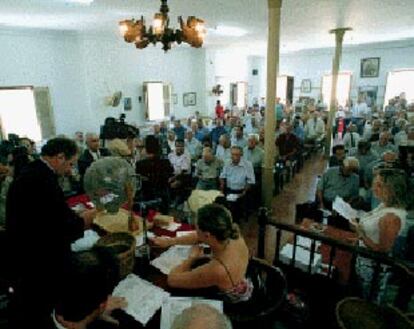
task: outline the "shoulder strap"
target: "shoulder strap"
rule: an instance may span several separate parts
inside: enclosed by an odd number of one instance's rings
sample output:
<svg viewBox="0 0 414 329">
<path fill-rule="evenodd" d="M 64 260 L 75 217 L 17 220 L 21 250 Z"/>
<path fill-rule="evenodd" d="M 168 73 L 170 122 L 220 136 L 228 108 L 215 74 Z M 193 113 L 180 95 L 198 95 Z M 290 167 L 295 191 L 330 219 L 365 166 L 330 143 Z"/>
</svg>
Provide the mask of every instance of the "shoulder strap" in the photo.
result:
<svg viewBox="0 0 414 329">
<path fill-rule="evenodd" d="M 235 286 L 235 284 L 227 267 L 220 259 L 215 257 L 214 259 L 218 261 L 224 268 L 231 282 L 233 287 Z"/>
</svg>

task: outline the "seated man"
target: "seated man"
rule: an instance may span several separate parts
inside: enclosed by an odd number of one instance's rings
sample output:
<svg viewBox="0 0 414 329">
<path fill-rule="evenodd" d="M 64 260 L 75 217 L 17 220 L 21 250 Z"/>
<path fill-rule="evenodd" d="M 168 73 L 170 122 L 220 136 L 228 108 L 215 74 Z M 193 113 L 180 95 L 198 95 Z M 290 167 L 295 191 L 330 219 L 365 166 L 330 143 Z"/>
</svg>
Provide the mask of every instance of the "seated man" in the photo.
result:
<svg viewBox="0 0 414 329">
<path fill-rule="evenodd" d="M 141 160 L 136 163 L 136 173 L 140 175 L 142 179 L 142 186 L 139 197 L 144 201 L 152 200 L 158 198 L 162 198 L 162 212 L 167 214 L 169 207 L 169 180 L 173 175 L 174 170 L 169 160 L 160 158 L 161 152 L 159 141 L 156 136 L 150 135 L 145 138 L 145 144 L 146 158 Z"/>
<path fill-rule="evenodd" d="M 198 304 L 185 309 L 180 314 L 176 316 L 172 325 L 171 329 L 231 329 L 232 327 L 231 323 L 227 317 L 216 309 L 206 304 Z"/>
<path fill-rule="evenodd" d="M 345 157 L 345 146 L 342 144 L 337 144 L 339 145 L 335 145 L 332 150 L 333 151 L 333 155 L 330 158 L 329 163 L 329 167 L 341 166 Z"/>
<path fill-rule="evenodd" d="M 170 186 L 176 194 L 175 201 L 179 203 L 183 201 L 182 197 L 186 197 L 182 194 L 183 188 L 191 186 L 191 159 L 189 154 L 185 152 L 185 145 L 184 140 L 177 139 L 175 142 L 175 151 L 170 153 L 168 156 L 170 162 L 174 169 L 174 176 L 169 179 Z"/>
<path fill-rule="evenodd" d="M 357 126 L 353 124 L 351 124 L 348 129 L 348 130 L 343 138 L 343 142 L 346 149 L 347 150 L 349 150 L 357 146 L 359 141 L 361 138 L 357 131 Z"/>
<path fill-rule="evenodd" d="M 185 137 L 186 128 L 183 126 L 182 125 L 180 120 L 179 119 L 174 121 L 174 127 L 171 129 L 173 130 L 175 134 L 177 139 L 184 139 Z"/>
<path fill-rule="evenodd" d="M 285 163 L 283 164 L 288 164 L 292 161 L 296 159 L 300 148 L 300 142 L 298 138 L 292 132 L 292 125 L 286 121 L 285 126 L 285 132 L 279 135 L 275 143 L 279 150 L 279 161 Z"/>
<path fill-rule="evenodd" d="M 219 144 L 216 149 L 216 157 L 224 163 L 230 162 L 231 160 L 230 137 L 226 134 L 224 134 L 220 136 L 219 140 Z"/>
<path fill-rule="evenodd" d="M 371 149 L 374 155 L 376 155 L 378 158 L 382 156 L 382 154 L 388 151 L 395 152 L 397 152 L 397 148 L 392 144 L 389 141 L 390 137 L 391 137 L 389 132 L 388 131 L 384 131 L 380 133 L 379 141 L 373 143 Z"/>
<path fill-rule="evenodd" d="M 234 136 L 231 141 L 231 145 L 234 146 L 238 146 L 242 148 L 243 149 L 246 145 L 247 147 L 247 142 L 245 138 L 244 137 L 243 127 L 241 125 L 234 127 Z"/>
<path fill-rule="evenodd" d="M 116 266 L 111 256 L 103 250 L 95 249 L 73 254 L 71 261 L 64 275 L 60 278 L 57 289 L 57 295 L 58 297 L 52 317 L 51 328 L 61 329 L 82 328 L 93 328 L 97 329 L 102 328 L 116 328 L 117 321 L 110 317 L 111 311 L 117 308 L 126 307 L 127 304 L 124 298 L 114 297 L 109 297 L 116 283 Z M 112 321 L 112 323 L 103 320 L 104 319 Z"/>
<path fill-rule="evenodd" d="M 320 140 L 322 140 L 324 136 L 325 132 L 325 125 L 323 121 L 319 116 L 319 113 L 315 112 L 315 108 L 311 107 L 309 110 L 310 117 L 309 118 L 306 122 L 305 127 L 305 144 L 313 144 Z"/>
<path fill-rule="evenodd" d="M 343 162 L 342 166 L 329 168 L 323 175 L 321 179 L 319 180 L 317 188 L 317 195 L 319 204 L 321 209 L 332 209 L 332 203 L 337 196 L 342 197 L 346 202 L 350 202 L 354 197 L 358 197 L 359 189 L 359 177 L 357 173 L 358 172 L 359 164 L 357 159 L 353 157 L 348 157 Z"/>
<path fill-rule="evenodd" d="M 213 154 L 211 147 L 205 147 L 203 150 L 202 159 L 199 159 L 196 164 L 196 177 L 198 178 L 197 187 L 195 188 L 202 190 L 218 190 L 218 179 L 220 171 L 222 166 L 222 162 L 216 158 Z"/>
<path fill-rule="evenodd" d="M 243 159 L 252 163 L 255 175 L 256 184 L 254 186 L 251 195 L 255 206 L 259 206 L 261 201 L 261 194 L 262 168 L 264 157 L 264 153 L 263 149 L 262 149 L 257 146 L 258 140 L 258 136 L 254 134 L 250 135 L 247 140 L 248 144 L 243 151 Z"/>
<path fill-rule="evenodd" d="M 200 158 L 202 150 L 202 144 L 197 139 L 193 137 L 193 133 L 192 130 L 187 130 L 186 135 L 185 143 L 185 147 L 186 151 L 190 154 L 191 158 L 191 160 L 195 162 L 196 161 Z"/>
<path fill-rule="evenodd" d="M 249 134 L 248 141 L 247 139 L 248 144 L 243 150 L 243 159 L 244 159 L 251 162 L 253 166 L 255 173 L 257 173 L 261 172 L 264 156 L 264 152 L 261 148 L 257 147 L 258 139 L 258 137 L 254 134 L 250 135 Z"/>
<path fill-rule="evenodd" d="M 93 162 L 103 157 L 111 155 L 108 150 L 104 148 L 99 148 L 99 138 L 97 134 L 93 133 L 86 133 L 86 148 L 80 156 L 78 160 L 78 169 L 80 177 L 81 182 L 81 186 L 83 186 L 83 177 L 87 169 Z"/>
<path fill-rule="evenodd" d="M 241 216 L 241 209 L 246 209 L 244 203 L 246 194 L 255 182 L 254 170 L 251 162 L 242 159 L 243 150 L 237 146 L 231 146 L 231 162 L 225 165 L 221 174 L 220 175 L 220 190 L 226 195 L 232 194 L 237 196 L 237 200 L 232 200 L 233 204 L 232 208 L 234 217 L 237 222 Z"/>
<path fill-rule="evenodd" d="M 212 129 L 211 133 L 211 137 L 213 145 L 213 148 L 214 150 L 219 143 L 219 139 L 222 135 L 226 134 L 226 130 L 224 126 L 223 125 L 223 120 L 218 118 L 217 120 L 216 118 L 216 126 Z"/>
</svg>

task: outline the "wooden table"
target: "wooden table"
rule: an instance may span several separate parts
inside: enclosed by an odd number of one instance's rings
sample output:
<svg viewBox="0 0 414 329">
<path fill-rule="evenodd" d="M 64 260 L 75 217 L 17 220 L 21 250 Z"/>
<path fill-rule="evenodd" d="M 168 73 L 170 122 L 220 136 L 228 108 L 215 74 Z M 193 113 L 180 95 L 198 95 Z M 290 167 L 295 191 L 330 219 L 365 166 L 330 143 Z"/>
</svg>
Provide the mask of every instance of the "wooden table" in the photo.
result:
<svg viewBox="0 0 414 329">
<path fill-rule="evenodd" d="M 337 268 L 338 277 L 338 281 L 342 283 L 346 283 L 350 276 L 351 272 L 351 268 L 352 254 L 348 252 L 337 249 L 333 262 L 333 266 Z M 324 225 L 324 230 L 320 234 L 324 235 L 331 238 L 339 240 L 345 242 L 352 243 L 351 240 L 357 237 L 356 233 L 347 231 L 333 227 L 334 226 Z M 321 244 L 320 248 L 320 252 L 322 256 L 322 263 L 329 264 L 329 260 L 331 251 L 331 247 L 325 244 Z M 312 230 L 312 225 L 316 223 L 313 220 L 305 218 L 299 226 L 306 229 Z"/>
</svg>

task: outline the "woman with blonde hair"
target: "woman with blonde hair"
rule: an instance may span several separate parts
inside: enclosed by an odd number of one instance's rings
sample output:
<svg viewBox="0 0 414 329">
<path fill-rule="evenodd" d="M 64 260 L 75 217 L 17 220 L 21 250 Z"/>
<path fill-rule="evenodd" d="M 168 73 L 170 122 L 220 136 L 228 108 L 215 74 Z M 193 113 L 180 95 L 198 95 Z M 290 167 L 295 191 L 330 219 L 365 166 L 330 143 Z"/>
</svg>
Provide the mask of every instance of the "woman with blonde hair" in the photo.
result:
<svg viewBox="0 0 414 329">
<path fill-rule="evenodd" d="M 373 193 L 380 202 L 378 206 L 370 212 L 364 215 L 360 220 L 358 224 L 354 222 L 356 231 L 358 233 L 359 245 L 375 251 L 390 255 L 397 239 L 402 233 L 405 227 L 407 213 L 406 209 L 407 201 L 407 190 L 406 175 L 403 171 L 396 169 L 379 169 L 373 181 Z M 361 257 L 357 258 L 356 270 L 362 286 L 362 294 L 367 297 L 372 284 L 375 284 L 373 278 L 375 263 L 371 260 Z M 381 297 L 381 290 L 385 289 L 387 268 L 384 265 L 381 270 L 378 290 L 378 301 Z"/>
</svg>

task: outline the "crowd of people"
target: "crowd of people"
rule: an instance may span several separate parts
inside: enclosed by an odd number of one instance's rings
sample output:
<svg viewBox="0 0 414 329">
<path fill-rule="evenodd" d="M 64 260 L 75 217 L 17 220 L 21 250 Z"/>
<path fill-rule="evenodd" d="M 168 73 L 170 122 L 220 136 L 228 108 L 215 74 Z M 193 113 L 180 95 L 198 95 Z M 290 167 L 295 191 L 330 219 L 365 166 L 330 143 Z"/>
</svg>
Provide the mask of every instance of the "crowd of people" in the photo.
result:
<svg viewBox="0 0 414 329">
<path fill-rule="evenodd" d="M 16 328 L 26 328 L 34 323 L 52 323 L 51 328 L 72 328 L 74 323 L 82 323 L 76 328 L 86 328 L 101 315 L 112 310 L 104 305 L 121 305 L 123 301 L 116 303 L 108 302 L 108 295 L 113 283 L 108 271 L 102 270 L 101 261 L 110 259 L 97 250 L 75 256 L 71 254 L 70 244 L 90 227 L 96 214 L 96 210 L 86 210 L 78 215 L 67 206 L 65 197 L 73 193 L 83 193 L 83 177 L 93 162 L 108 156 L 124 158 L 134 169 L 142 184 L 136 200 L 146 201 L 160 198 L 162 202 L 161 211 L 165 213 L 182 205 L 194 189 L 208 191 L 217 190 L 227 197 L 219 202 L 202 207 L 197 214 L 196 233 L 178 238 L 156 238 L 151 242 L 164 248 L 176 244 L 194 244 L 190 258 L 172 270 L 167 281 L 171 287 L 192 289 L 213 288 L 216 295 L 231 303 L 248 301 L 254 288 L 246 275 L 249 253 L 237 224 L 243 215 L 240 210 L 252 210 L 260 205 L 261 173 L 264 156 L 264 109 L 254 106 L 237 114 L 225 109 L 218 101 L 214 118 L 201 118 L 198 113 L 186 120 L 156 123 L 140 136 L 131 133 L 125 140 L 113 139 L 102 148 L 98 134 L 77 132 L 73 139 L 62 136 L 51 139 L 37 153 L 35 144 L 27 138 L 2 142 L 0 149 L 0 174 L 2 178 L 0 200 L 0 226 L 5 228 L 9 253 L 8 274 L 13 285 L 10 322 Z M 361 97 L 353 108 L 339 110 L 335 123 L 337 127 L 342 126 L 344 131 L 335 130 L 335 143 L 328 167 L 318 182 L 315 201 L 321 209 L 332 209 L 332 203 L 338 196 L 366 213 L 348 228 L 357 231 L 359 244 L 375 251 L 392 254 L 398 244 L 403 247 L 410 227 L 412 177 L 414 166 L 414 105 L 408 104 L 402 96 L 390 101 L 383 112 L 371 109 Z M 320 145 L 328 137 L 325 132 L 326 115 L 311 102 L 303 112 L 295 112 L 292 106 L 281 104 L 279 100 L 274 111 L 277 124 L 274 141 L 278 151 L 274 162 L 289 167 L 300 158 L 305 149 Z M 371 282 L 373 263 L 363 259 L 358 259 L 357 269 L 363 288 Z M 89 283 L 90 275 L 99 275 L 103 281 L 98 284 L 108 288 L 95 292 L 95 282 Z M 208 256 L 197 246 L 200 242 L 208 245 L 212 251 Z M 85 296 L 85 305 L 77 305 L 75 301 L 77 294 Z M 331 224 L 342 226 L 340 216 L 331 218 Z M 400 257 L 405 257 L 408 251 L 400 247 Z M 33 256 L 28 257 L 28 245 Z M 79 287 L 88 288 L 80 292 Z"/>
</svg>

